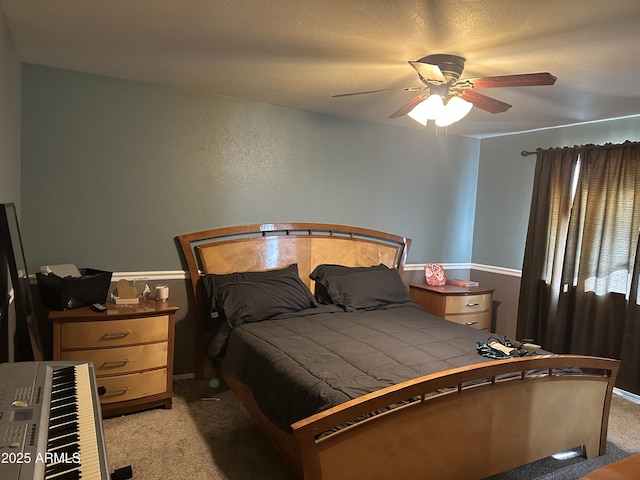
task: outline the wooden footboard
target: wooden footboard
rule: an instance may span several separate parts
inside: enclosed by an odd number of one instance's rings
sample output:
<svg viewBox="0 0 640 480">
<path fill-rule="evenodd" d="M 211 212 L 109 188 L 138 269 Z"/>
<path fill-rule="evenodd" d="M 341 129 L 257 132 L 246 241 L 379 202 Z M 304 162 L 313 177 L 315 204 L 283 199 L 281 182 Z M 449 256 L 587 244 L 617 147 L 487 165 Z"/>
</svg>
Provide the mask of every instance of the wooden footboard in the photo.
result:
<svg viewBox="0 0 640 480">
<path fill-rule="evenodd" d="M 580 356 L 550 355 L 496 361 L 455 369 L 413 380 L 369 394 L 298 422 L 292 426 L 293 435 L 278 431 L 257 410 L 249 391 L 232 380 L 230 387 L 234 389 L 248 409 L 297 474 L 308 480 L 329 479 L 334 480 L 359 478 L 376 479 L 400 478 L 479 479 L 525 464 L 561 451 L 582 447 L 584 456 L 589 457 L 605 454 L 608 418 L 612 391 L 619 364 L 616 360 Z M 344 427 L 370 413 L 386 411 Z M 403 405 L 385 411 L 389 405 Z M 580 372 L 566 370 L 579 367 Z"/>
</svg>

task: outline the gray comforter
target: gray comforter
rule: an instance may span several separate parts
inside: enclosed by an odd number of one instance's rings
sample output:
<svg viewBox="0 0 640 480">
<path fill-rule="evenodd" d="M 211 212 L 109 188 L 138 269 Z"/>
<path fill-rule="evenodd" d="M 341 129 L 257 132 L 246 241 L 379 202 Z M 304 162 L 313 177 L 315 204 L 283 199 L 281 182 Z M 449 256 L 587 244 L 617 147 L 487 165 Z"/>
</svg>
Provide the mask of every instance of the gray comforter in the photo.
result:
<svg viewBox="0 0 640 480">
<path fill-rule="evenodd" d="M 275 424 L 288 431 L 292 423 L 351 399 L 406 380 L 461 366 L 490 361 L 477 353 L 476 342 L 486 340 L 490 334 L 427 314 L 414 303 L 404 303 L 369 311 L 346 312 L 335 306 L 325 305 L 292 314 L 284 314 L 264 321 L 243 324 L 232 329 L 223 329 L 217 340 L 217 355 L 224 352 L 220 359 L 223 373 L 234 377 L 251 387 L 258 405 Z"/>
</svg>

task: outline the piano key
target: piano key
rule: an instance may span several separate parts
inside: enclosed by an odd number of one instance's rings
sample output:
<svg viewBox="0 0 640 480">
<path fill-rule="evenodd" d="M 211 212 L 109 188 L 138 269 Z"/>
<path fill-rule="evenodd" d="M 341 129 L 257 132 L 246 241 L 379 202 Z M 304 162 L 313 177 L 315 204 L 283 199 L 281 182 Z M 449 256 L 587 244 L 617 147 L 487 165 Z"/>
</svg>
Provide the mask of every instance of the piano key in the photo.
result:
<svg viewBox="0 0 640 480">
<path fill-rule="evenodd" d="M 51 449 L 59 447 L 70 443 L 79 442 L 80 439 L 78 433 L 72 433 L 72 434 L 54 439 L 49 440 L 47 444 L 47 449 Z"/>
<path fill-rule="evenodd" d="M 65 415 L 58 416 L 51 418 L 50 417 L 49 426 L 50 428 L 59 425 L 75 420 L 77 421 L 78 420 L 78 416 L 77 412 L 73 412 Z"/>
<path fill-rule="evenodd" d="M 75 396 L 76 392 L 76 387 L 74 386 L 70 386 L 56 391 L 52 391 L 52 392 L 51 396 L 52 400 L 56 400 Z"/>
<path fill-rule="evenodd" d="M 61 474 L 54 476 L 45 477 L 46 480 L 79 480 L 83 477 L 80 476 L 80 471 L 78 469 L 70 471 L 61 473 Z"/>
<path fill-rule="evenodd" d="M 71 422 L 73 423 L 64 424 L 60 426 L 55 427 L 49 430 L 49 438 L 54 439 L 58 437 L 66 436 L 67 435 L 78 431 L 78 422 Z"/>
<path fill-rule="evenodd" d="M 80 455 L 80 446 L 78 442 L 74 442 L 54 448 L 49 449 L 48 452 L 54 454 L 55 458 L 61 458 L 72 460 L 74 454 Z"/>
<path fill-rule="evenodd" d="M 51 415 L 56 416 L 64 415 L 70 413 L 75 413 L 77 410 L 77 405 L 73 404 L 69 404 L 67 405 L 61 406 L 51 410 Z"/>
<path fill-rule="evenodd" d="M 67 462 L 60 462 L 58 463 L 50 464 L 46 466 L 45 471 L 45 478 L 51 478 L 58 474 L 69 471 L 76 470 L 80 470 L 78 465 L 73 463 Z"/>
</svg>

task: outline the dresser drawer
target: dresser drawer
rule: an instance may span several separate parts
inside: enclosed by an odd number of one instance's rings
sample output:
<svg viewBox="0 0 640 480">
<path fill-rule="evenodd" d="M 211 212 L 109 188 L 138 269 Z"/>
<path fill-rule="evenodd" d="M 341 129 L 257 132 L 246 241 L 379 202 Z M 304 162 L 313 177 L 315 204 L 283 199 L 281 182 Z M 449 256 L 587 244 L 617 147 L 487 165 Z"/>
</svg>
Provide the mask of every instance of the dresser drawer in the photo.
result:
<svg viewBox="0 0 640 480">
<path fill-rule="evenodd" d="M 126 347 L 117 347 L 109 349 L 91 350 L 83 350 L 63 351 L 61 354 L 61 359 L 67 361 L 89 361 L 93 363 L 95 372 L 97 377 L 131 372 L 166 367 L 168 359 L 168 346 L 167 342 L 158 343 Z"/>
<path fill-rule="evenodd" d="M 66 322 L 61 325 L 61 349 L 96 348 L 166 341 L 168 336 L 169 317 L 166 315 L 153 317 L 147 317 L 136 319 L 129 319 L 105 321 L 73 322 Z"/>
<path fill-rule="evenodd" d="M 449 321 L 468 326 L 481 330 L 486 330 L 488 331 L 491 327 L 491 316 L 489 312 L 480 312 L 476 313 L 468 314 L 448 315 L 444 318 Z"/>
<path fill-rule="evenodd" d="M 114 376 L 112 377 L 97 377 L 97 383 L 98 387 L 104 387 L 107 392 L 100 396 L 100 400 L 102 404 L 131 400 L 164 393 L 167 389 L 167 370 L 164 368 L 155 370 L 140 373 Z"/>
<path fill-rule="evenodd" d="M 451 314 L 459 314 L 479 312 L 487 311 L 491 309 L 492 295 L 488 294 L 480 294 L 476 295 L 451 295 L 446 297 L 445 312 L 446 315 Z"/>
</svg>

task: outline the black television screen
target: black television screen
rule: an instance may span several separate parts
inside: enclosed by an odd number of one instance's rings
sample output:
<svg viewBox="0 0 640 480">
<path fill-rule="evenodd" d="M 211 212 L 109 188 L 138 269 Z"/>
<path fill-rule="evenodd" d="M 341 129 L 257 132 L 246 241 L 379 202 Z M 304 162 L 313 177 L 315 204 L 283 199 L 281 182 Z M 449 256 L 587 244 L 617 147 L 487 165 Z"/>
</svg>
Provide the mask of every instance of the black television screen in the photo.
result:
<svg viewBox="0 0 640 480">
<path fill-rule="evenodd" d="M 0 321 L 3 331 L 0 337 L 7 344 L 2 345 L 2 356 L 11 361 L 43 360 L 43 346 L 31 295 L 30 282 L 21 239 L 16 209 L 13 203 L 1 204 L 0 213 L 0 274 L 4 278 L 0 283 L 1 292 L 5 299 L 2 303 L 2 317 Z M 12 312 L 14 312 L 15 325 L 12 325 Z"/>
</svg>

